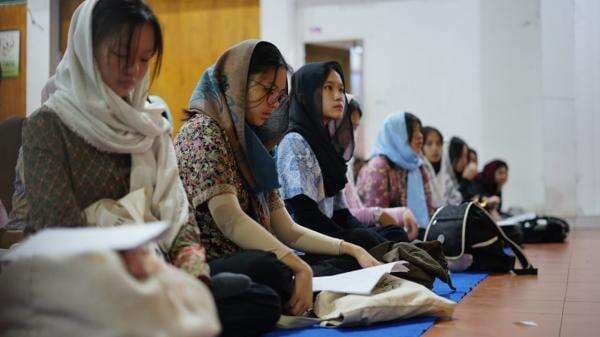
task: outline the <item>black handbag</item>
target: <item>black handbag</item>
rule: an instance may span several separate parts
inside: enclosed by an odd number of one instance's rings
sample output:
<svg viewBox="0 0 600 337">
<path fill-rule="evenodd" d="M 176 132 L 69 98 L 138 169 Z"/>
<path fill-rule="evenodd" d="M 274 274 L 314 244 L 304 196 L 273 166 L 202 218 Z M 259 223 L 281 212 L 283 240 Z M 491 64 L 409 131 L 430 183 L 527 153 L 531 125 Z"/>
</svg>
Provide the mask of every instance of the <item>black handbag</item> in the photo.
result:
<svg viewBox="0 0 600 337">
<path fill-rule="evenodd" d="M 523 237 L 523 243 L 558 243 L 563 242 L 568 236 L 570 229 L 569 223 L 565 220 L 557 217 L 547 216 L 541 216 L 529 221 L 525 221 L 521 223 L 521 230 Z"/>
<path fill-rule="evenodd" d="M 515 242 L 520 245 L 527 243 L 560 243 L 565 241 L 570 231 L 570 226 L 568 222 L 561 218 L 550 216 L 538 216 L 532 213 L 532 216 L 528 218 L 511 225 L 504 225 L 500 224 L 504 232 Z"/>
<path fill-rule="evenodd" d="M 431 219 L 426 230 L 424 238 L 425 241 L 437 240 L 442 242 L 444 253 L 447 259 L 459 259 L 465 254 L 471 254 L 473 258 L 473 263 L 468 270 L 473 271 L 496 272 L 507 272 L 512 271 L 519 275 L 537 275 L 537 269 L 532 266 L 522 249 L 506 235 L 486 211 L 473 201 L 457 206 L 446 206 L 437 210 Z M 506 247 L 511 249 L 515 256 L 505 253 Z M 522 268 L 515 268 L 515 257 L 519 262 Z"/>
</svg>

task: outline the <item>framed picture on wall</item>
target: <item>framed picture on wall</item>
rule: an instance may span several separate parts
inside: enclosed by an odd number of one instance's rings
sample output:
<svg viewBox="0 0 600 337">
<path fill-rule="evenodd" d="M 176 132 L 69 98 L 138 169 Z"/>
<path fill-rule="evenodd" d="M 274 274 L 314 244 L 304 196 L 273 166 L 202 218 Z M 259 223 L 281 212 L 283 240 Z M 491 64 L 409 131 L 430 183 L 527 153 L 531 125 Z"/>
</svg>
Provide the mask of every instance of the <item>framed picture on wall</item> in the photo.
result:
<svg viewBox="0 0 600 337">
<path fill-rule="evenodd" d="M 0 31 L 0 65 L 2 69 L 2 78 L 11 77 L 17 77 L 19 74 L 20 30 L 6 30 L 4 31 Z"/>
</svg>

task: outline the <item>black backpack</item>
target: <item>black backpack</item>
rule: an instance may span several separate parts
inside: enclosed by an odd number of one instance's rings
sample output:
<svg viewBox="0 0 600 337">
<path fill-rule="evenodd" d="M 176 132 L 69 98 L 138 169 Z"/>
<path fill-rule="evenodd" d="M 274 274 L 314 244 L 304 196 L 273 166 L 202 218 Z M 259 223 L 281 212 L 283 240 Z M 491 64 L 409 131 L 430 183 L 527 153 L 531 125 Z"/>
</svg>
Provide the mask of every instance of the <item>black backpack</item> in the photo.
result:
<svg viewBox="0 0 600 337">
<path fill-rule="evenodd" d="M 514 241 L 520 244 L 523 243 L 562 243 L 567 237 L 570 231 L 569 223 L 565 220 L 557 217 L 549 216 L 536 216 L 530 219 L 522 221 L 514 225 L 501 226 L 504 231 L 511 237 L 510 233 L 514 233 L 515 238 Z"/>
<path fill-rule="evenodd" d="M 472 254 L 474 263 L 467 269 L 471 271 L 498 272 L 507 272 L 512 271 L 520 275 L 537 275 L 537 269 L 530 264 L 522 249 L 508 237 L 484 209 L 474 202 L 470 202 L 457 206 L 446 206 L 437 210 L 431 219 L 426 230 L 424 238 L 425 241 L 437 240 L 442 242 L 444 253 L 447 259 L 458 259 L 465 254 Z M 505 246 L 512 249 L 514 256 L 505 253 Z M 515 268 L 515 257 L 517 258 L 522 268 Z"/>
</svg>

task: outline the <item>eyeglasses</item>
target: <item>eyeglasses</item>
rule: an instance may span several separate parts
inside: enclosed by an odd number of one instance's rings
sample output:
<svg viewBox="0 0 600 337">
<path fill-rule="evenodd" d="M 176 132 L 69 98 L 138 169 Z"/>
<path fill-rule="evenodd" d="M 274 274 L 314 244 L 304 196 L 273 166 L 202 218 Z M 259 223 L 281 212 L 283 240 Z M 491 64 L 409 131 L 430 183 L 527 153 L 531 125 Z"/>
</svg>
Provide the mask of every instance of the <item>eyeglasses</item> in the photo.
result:
<svg viewBox="0 0 600 337">
<path fill-rule="evenodd" d="M 275 86 L 267 86 L 260 82 L 252 80 L 252 82 L 260 86 L 266 91 L 267 102 L 271 107 L 277 103 L 281 105 L 286 103 L 289 97 L 287 90 L 287 87 L 284 88 L 277 93 L 275 91 Z"/>
</svg>

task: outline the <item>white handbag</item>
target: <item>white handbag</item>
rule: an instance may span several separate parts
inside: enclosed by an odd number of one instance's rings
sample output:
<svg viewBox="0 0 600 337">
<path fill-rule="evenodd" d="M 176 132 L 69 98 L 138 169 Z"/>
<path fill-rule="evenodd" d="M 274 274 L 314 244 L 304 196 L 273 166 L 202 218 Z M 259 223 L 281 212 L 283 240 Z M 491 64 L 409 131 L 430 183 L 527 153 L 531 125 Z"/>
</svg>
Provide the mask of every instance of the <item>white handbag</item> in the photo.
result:
<svg viewBox="0 0 600 337">
<path fill-rule="evenodd" d="M 220 325 L 215 304 L 208 288 L 201 282 L 179 270 L 164 264 L 154 273 L 142 281 L 133 278 L 126 269 L 118 254 L 109 250 L 78 254 L 24 257 L 4 266 L 0 275 L 0 325 L 3 336 L 76 337 L 112 336 L 151 337 L 212 337 L 219 333 Z"/>
<path fill-rule="evenodd" d="M 399 319 L 406 319 L 418 316 L 433 316 L 445 319 L 451 319 L 456 303 L 437 295 L 427 288 L 417 283 L 386 274 L 377 284 L 370 295 L 347 294 L 329 291 L 322 291 L 317 295 L 314 306 L 314 312 L 317 318 L 299 316 L 282 316 L 277 325 L 280 329 L 294 329 L 312 326 L 318 324 L 324 327 L 341 327 L 362 326 Z"/>
<path fill-rule="evenodd" d="M 388 274 L 378 284 L 370 295 L 343 294 L 326 291 L 319 293 L 315 301 L 314 312 L 322 321 L 321 326 L 347 326 L 366 325 L 398 319 L 404 319 L 423 315 L 434 316 L 447 319 L 451 319 L 456 303 L 437 295 L 427 288 L 417 283 L 399 278 Z"/>
</svg>

